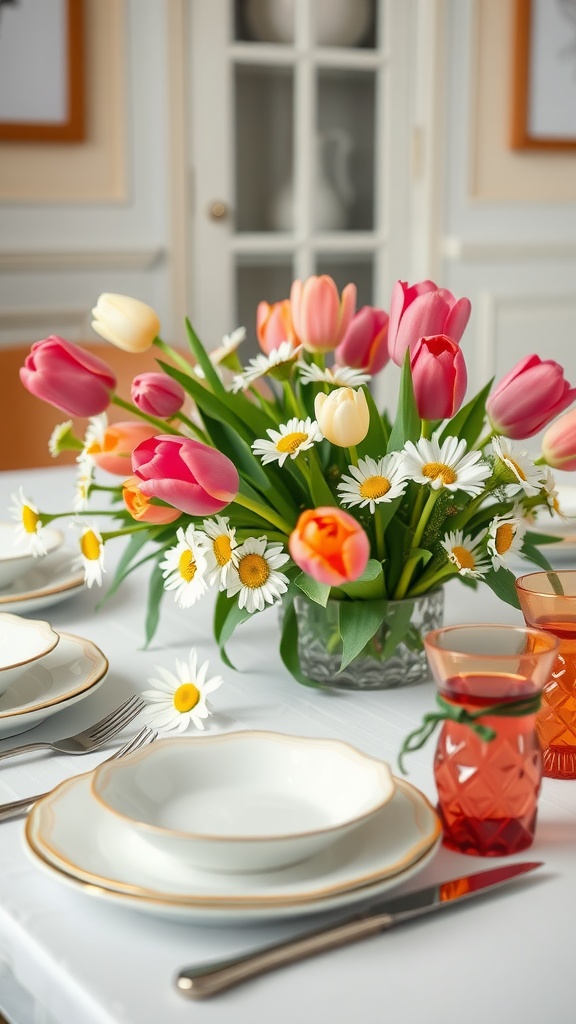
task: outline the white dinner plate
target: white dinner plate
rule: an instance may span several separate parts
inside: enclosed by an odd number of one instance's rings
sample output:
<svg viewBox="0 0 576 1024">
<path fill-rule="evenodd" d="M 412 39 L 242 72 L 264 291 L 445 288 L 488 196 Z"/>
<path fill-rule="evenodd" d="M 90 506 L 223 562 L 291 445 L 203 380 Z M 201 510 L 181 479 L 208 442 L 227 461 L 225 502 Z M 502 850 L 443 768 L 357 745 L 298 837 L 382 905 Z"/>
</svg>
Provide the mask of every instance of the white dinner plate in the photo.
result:
<svg viewBox="0 0 576 1024">
<path fill-rule="evenodd" d="M 84 587 L 84 574 L 82 569 L 78 568 L 78 556 L 69 549 L 61 548 L 55 552 L 39 559 L 33 567 L 7 587 L 0 590 L 0 611 L 23 614 L 45 608 L 69 597 Z"/>
<path fill-rule="evenodd" d="M 108 670 L 108 660 L 97 646 L 87 639 L 63 632 L 57 645 L 46 657 L 23 672 L 18 678 L 0 697 L 0 737 L 16 735 L 34 727 L 56 712 L 82 699 L 94 690 L 104 679 Z"/>
<path fill-rule="evenodd" d="M 35 863 L 41 864 L 53 877 L 72 884 L 91 895 L 150 914 L 178 918 L 198 923 L 238 923 L 324 912 L 381 894 L 409 879 L 430 861 L 441 839 L 441 825 L 429 801 L 407 781 L 398 779 L 392 800 L 359 829 L 308 860 L 282 870 L 250 874 L 207 873 L 173 857 L 147 860 L 145 843 L 119 819 L 96 801 L 91 792 L 91 772 L 61 784 L 48 796 L 35 805 L 25 824 L 25 844 Z"/>
</svg>

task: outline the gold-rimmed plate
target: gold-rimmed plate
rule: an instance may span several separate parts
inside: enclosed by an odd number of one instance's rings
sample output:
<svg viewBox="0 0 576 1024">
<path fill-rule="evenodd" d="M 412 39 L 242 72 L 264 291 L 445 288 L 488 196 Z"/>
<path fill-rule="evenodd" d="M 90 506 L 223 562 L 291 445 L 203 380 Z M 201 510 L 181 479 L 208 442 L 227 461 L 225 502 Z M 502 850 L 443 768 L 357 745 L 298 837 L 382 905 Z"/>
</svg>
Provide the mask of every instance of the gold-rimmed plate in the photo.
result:
<svg viewBox="0 0 576 1024">
<path fill-rule="evenodd" d="M 283 870 L 245 874 L 210 874 L 172 857 L 148 861 L 144 843 L 92 797 L 90 774 L 67 781 L 34 806 L 26 824 L 25 841 L 32 858 L 55 878 L 73 885 L 88 894 L 149 914 L 217 924 L 238 923 L 297 916 L 327 911 L 382 894 L 412 877 L 432 859 L 440 841 L 441 829 L 436 813 L 425 797 L 405 780 L 397 779 L 393 798 L 380 812 L 352 835 L 336 842 L 322 853 Z"/>
<path fill-rule="evenodd" d="M 46 608 L 75 594 L 84 587 L 84 572 L 78 566 L 78 556 L 68 549 L 62 548 L 57 551 L 37 560 L 36 564 L 27 572 L 0 591 L 0 611 L 21 614 L 25 614 Z"/>
</svg>

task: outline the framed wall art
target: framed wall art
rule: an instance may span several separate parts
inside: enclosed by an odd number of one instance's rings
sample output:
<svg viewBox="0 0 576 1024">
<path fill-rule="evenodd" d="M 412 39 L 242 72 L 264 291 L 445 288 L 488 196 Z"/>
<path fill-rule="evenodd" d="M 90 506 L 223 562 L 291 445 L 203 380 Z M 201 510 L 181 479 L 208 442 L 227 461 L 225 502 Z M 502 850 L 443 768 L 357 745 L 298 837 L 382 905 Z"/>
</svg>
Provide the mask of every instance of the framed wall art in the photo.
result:
<svg viewBox="0 0 576 1024">
<path fill-rule="evenodd" d="M 84 138 L 84 57 L 83 0 L 0 0 L 0 141 L 68 142 L 79 141 Z"/>
</svg>

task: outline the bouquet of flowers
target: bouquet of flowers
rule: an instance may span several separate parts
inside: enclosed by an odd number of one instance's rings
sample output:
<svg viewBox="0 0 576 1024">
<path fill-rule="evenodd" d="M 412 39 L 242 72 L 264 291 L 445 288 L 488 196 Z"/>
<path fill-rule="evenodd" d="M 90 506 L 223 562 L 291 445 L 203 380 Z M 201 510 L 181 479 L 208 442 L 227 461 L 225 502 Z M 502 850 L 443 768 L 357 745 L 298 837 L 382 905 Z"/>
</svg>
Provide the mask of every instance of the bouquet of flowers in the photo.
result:
<svg viewBox="0 0 576 1024">
<path fill-rule="evenodd" d="M 368 650 L 384 659 L 402 643 L 422 648 L 409 617 L 397 614 L 390 628 L 391 609 L 440 589 L 453 578 L 473 587 L 481 580 L 505 601 L 517 605 L 510 559 L 519 555 L 541 567 L 550 568 L 540 549 L 551 538 L 533 528 L 536 511 L 562 515 L 550 467 L 576 468 L 576 411 L 565 413 L 576 397 L 559 364 L 529 354 L 494 387 L 491 381 L 464 404 L 468 375 L 460 342 L 470 315 L 470 302 L 426 281 L 410 286 L 399 280 L 393 288 L 389 312 L 366 306 L 356 312 L 356 286 L 348 283 L 341 293 L 330 276 L 317 276 L 293 283 L 288 299 L 258 304 L 255 327 L 262 352 L 242 367 L 238 352 L 246 332 L 240 327 L 209 353 L 186 320 L 187 350 L 172 348 L 161 339 L 157 314 L 141 300 L 103 293 L 93 311 L 93 328 L 104 339 L 135 354 L 155 345 L 159 372 L 135 373 L 129 400 L 117 394 L 114 372 L 91 353 L 55 335 L 35 343 L 19 374 L 26 389 L 69 415 L 88 418 L 85 437 L 75 436 L 70 419 L 55 429 L 49 442 L 52 454 L 77 449 L 78 483 L 71 507 L 64 512 L 42 511 L 20 490 L 13 509 L 36 552 L 43 553 L 42 528 L 64 514 L 78 526 L 80 553 L 88 586 L 102 583 L 108 544 L 118 536 L 127 541 L 108 592 L 113 592 L 131 571 L 145 563 L 151 566 L 146 629 L 148 643 L 156 630 L 163 594 L 187 609 L 215 589 L 214 632 L 223 660 L 235 626 L 271 605 L 282 603 L 281 655 L 290 672 L 302 683 L 313 682 L 301 668 L 294 601 L 302 597 L 317 608 L 337 607 L 332 645 L 338 644 L 339 672 Z M 369 383 L 391 363 L 401 367 L 395 416 L 378 408 Z M 540 453 L 533 459 L 520 443 L 547 427 Z M 112 402 L 128 412 L 130 419 L 109 425 L 106 411 Z M 91 507 L 105 497 L 105 507 Z"/>
</svg>

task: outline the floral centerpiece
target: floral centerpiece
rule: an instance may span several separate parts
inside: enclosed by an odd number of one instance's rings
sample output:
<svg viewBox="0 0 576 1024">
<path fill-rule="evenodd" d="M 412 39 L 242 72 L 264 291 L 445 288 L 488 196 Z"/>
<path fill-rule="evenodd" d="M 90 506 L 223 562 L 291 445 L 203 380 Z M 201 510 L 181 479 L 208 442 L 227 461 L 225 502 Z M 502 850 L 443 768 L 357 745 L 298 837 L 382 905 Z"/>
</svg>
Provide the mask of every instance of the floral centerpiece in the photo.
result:
<svg viewBox="0 0 576 1024">
<path fill-rule="evenodd" d="M 186 320 L 187 351 L 171 348 L 161 338 L 158 317 L 146 303 L 121 295 L 103 294 L 93 311 L 95 331 L 106 340 L 136 355 L 154 344 L 158 353 L 158 372 L 135 374 L 129 399 L 117 393 L 114 372 L 91 353 L 55 335 L 34 344 L 19 374 L 26 389 L 70 415 L 89 418 L 84 438 L 75 435 L 70 420 L 57 427 L 49 441 L 53 455 L 70 448 L 79 452 L 76 496 L 64 512 L 42 510 L 20 490 L 13 509 L 36 552 L 42 553 L 42 528 L 63 514 L 74 517 L 87 585 L 102 584 L 108 546 L 116 537 L 127 541 L 108 591 L 112 593 L 137 566 L 150 566 L 146 638 L 154 636 L 164 594 L 188 609 L 215 589 L 214 632 L 223 660 L 236 625 L 274 604 L 282 605 L 281 657 L 300 683 L 359 683 L 362 664 L 377 666 L 367 685 L 396 685 L 425 672 L 421 632 L 440 623 L 443 586 L 454 579 L 473 587 L 483 582 L 505 601 L 517 605 L 511 559 L 517 555 L 548 569 L 541 547 L 552 538 L 534 529 L 535 513 L 561 514 L 551 467 L 576 468 L 576 412 L 564 413 L 576 396 L 559 364 L 530 354 L 494 387 L 491 381 L 466 403 L 467 370 L 460 342 L 470 315 L 470 303 L 427 281 L 410 286 L 398 280 L 391 295 L 390 312 L 366 306 L 356 312 L 356 287 L 349 283 L 340 294 L 332 278 L 321 276 L 294 282 L 288 299 L 258 305 L 255 324 L 262 352 L 242 367 L 238 350 L 246 332 L 240 328 L 209 353 Z M 395 416 L 378 408 L 369 383 L 390 364 L 401 367 Z M 317 622 L 324 622 L 322 644 L 330 658 L 328 670 L 309 665 L 306 652 L 318 640 Z M 552 422 L 536 458 L 521 443 Z M 114 403 L 130 414 L 125 421 L 109 425 L 105 412 Z M 384 671 L 401 649 L 418 662 L 402 661 L 395 676 Z"/>
</svg>

